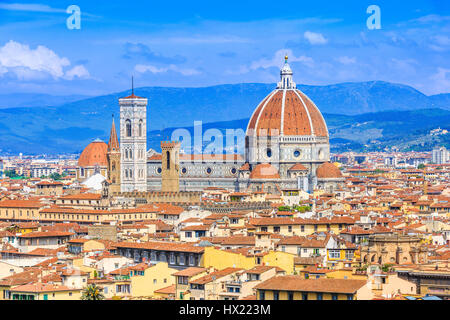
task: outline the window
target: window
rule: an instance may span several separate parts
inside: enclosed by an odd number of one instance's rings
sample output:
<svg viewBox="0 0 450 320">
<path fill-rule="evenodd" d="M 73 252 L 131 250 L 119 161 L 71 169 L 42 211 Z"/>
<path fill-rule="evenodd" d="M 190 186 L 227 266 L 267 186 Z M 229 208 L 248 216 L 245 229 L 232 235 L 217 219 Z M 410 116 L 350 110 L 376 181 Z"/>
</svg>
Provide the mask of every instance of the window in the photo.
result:
<svg viewBox="0 0 450 320">
<path fill-rule="evenodd" d="M 188 283 L 188 277 L 182 276 L 177 277 L 178 279 L 178 284 L 182 284 L 187 285 Z"/>
<path fill-rule="evenodd" d="M 302 300 L 308 300 L 308 294 L 306 293 L 302 293 Z"/>
<path fill-rule="evenodd" d="M 191 255 L 189 257 L 189 265 L 192 266 L 194 265 L 194 257 L 195 256 Z"/>
<path fill-rule="evenodd" d="M 275 300 L 279 300 L 279 291 L 273 291 L 273 299 Z"/>
<path fill-rule="evenodd" d="M 292 292 L 288 292 L 288 300 L 294 300 L 294 293 Z"/>
<path fill-rule="evenodd" d="M 138 129 L 139 135 L 141 138 L 142 134 L 143 122 L 142 118 L 139 122 Z"/>
<path fill-rule="evenodd" d="M 329 253 L 329 257 L 332 259 L 339 259 L 340 257 L 340 250 L 330 250 Z"/>
<path fill-rule="evenodd" d="M 317 293 L 317 300 L 323 300 L 323 294 L 321 293 Z"/>
<path fill-rule="evenodd" d="M 127 119 L 125 123 L 126 123 L 126 135 L 127 137 L 131 137 L 132 136 L 131 121 L 132 120 Z"/>
<path fill-rule="evenodd" d="M 261 290 L 259 292 L 259 300 L 265 300 L 265 291 Z"/>
<path fill-rule="evenodd" d="M 192 236 L 192 232 L 191 231 L 187 231 L 186 233 L 185 231 L 186 238 L 191 238 Z"/>
<path fill-rule="evenodd" d="M 349 250 L 346 250 L 345 255 L 346 260 L 353 260 L 354 256 L 354 252 Z"/>
<path fill-rule="evenodd" d="M 338 300 L 338 295 L 336 294 L 332 294 L 332 300 Z"/>
<path fill-rule="evenodd" d="M 279 233 L 280 231 L 280 227 L 278 226 L 274 226 L 274 231 L 275 233 Z"/>
<path fill-rule="evenodd" d="M 266 150 L 267 157 L 270 158 L 272 157 L 272 151 L 270 148 Z"/>
<path fill-rule="evenodd" d="M 292 232 L 292 226 L 288 226 L 288 232 Z"/>
<path fill-rule="evenodd" d="M 353 300 L 353 295 L 349 294 L 347 296 L 347 300 Z"/>
<path fill-rule="evenodd" d="M 176 254 L 172 253 L 170 255 L 170 264 L 175 264 L 175 255 Z"/>
<path fill-rule="evenodd" d="M 166 151 L 166 169 L 169 170 L 170 170 L 170 160 L 171 162 L 170 157 L 170 152 L 168 151 Z"/>
<path fill-rule="evenodd" d="M 301 227 L 301 232 L 304 232 L 305 231 L 305 227 L 303 224 Z"/>
</svg>

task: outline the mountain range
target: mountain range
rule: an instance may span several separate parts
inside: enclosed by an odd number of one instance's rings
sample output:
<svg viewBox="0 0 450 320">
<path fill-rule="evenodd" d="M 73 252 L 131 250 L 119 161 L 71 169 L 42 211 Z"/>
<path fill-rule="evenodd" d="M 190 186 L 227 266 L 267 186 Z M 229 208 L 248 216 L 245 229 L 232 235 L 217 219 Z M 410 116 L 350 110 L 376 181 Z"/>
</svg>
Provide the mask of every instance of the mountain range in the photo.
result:
<svg viewBox="0 0 450 320">
<path fill-rule="evenodd" d="M 408 148 L 417 140 L 423 148 L 439 142 L 446 145 L 447 141 L 422 141 L 430 130 L 438 127 L 450 129 L 450 94 L 428 96 L 408 86 L 384 82 L 347 83 L 325 86 L 313 86 L 301 85 L 297 87 L 312 99 L 323 113 L 329 127 L 332 141 L 344 149 L 365 149 L 367 144 L 376 145 L 381 148 L 389 143 L 402 143 L 402 138 L 409 136 L 412 140 L 403 147 Z M 115 114 L 117 126 L 119 110 L 118 98 L 130 95 L 129 91 L 78 100 L 76 96 L 60 97 L 54 100 L 38 94 L 35 100 L 29 95 L 17 94 L 0 95 L 2 99 L 0 113 L 0 153 L 51 154 L 81 152 L 86 145 L 97 137 L 107 142 L 111 123 L 111 115 Z M 249 117 L 260 101 L 273 90 L 275 84 L 253 84 L 249 83 L 196 88 L 146 87 L 135 89 L 135 94 L 149 98 L 148 113 L 148 136 L 149 148 L 159 149 L 159 141 L 170 135 L 170 128 L 192 127 L 194 121 L 203 121 L 205 129 L 211 127 L 222 129 L 245 128 Z"/>
</svg>

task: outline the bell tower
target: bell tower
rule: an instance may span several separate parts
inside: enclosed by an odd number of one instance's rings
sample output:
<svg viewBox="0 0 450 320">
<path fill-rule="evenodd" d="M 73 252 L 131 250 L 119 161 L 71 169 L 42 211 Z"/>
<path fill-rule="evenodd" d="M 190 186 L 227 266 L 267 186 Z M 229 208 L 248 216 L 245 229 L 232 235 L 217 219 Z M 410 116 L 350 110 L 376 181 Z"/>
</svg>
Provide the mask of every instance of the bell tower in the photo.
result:
<svg viewBox="0 0 450 320">
<path fill-rule="evenodd" d="M 110 135 L 107 152 L 108 172 L 107 176 L 110 184 L 109 187 L 109 191 L 112 193 L 120 193 L 120 175 L 121 169 L 120 171 L 121 164 L 120 166 L 121 158 L 120 147 L 116 131 L 114 120 L 114 115 L 113 115 Z"/>
<path fill-rule="evenodd" d="M 161 142 L 162 156 L 162 162 L 161 160 L 162 167 L 162 171 L 161 175 L 162 177 L 162 187 L 161 191 L 166 192 L 179 192 L 179 160 L 180 142 Z"/>
<path fill-rule="evenodd" d="M 138 191 L 143 192 L 147 191 L 147 163 L 146 159 L 147 149 L 146 142 L 147 138 L 146 135 L 147 129 L 146 122 L 147 118 L 146 115 L 148 99 L 134 95 L 134 88 L 132 85 L 132 94 L 127 97 L 119 99 L 120 111 L 120 134 L 121 172 L 120 182 L 121 186 L 121 192 L 129 192 Z"/>
</svg>

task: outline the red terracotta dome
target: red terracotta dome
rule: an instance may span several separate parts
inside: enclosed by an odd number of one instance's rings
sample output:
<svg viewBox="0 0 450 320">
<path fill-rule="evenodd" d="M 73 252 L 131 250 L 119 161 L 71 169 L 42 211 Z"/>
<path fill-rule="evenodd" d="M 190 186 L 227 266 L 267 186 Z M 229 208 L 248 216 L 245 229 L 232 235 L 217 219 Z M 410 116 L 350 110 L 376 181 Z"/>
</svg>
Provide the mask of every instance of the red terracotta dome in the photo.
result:
<svg viewBox="0 0 450 320">
<path fill-rule="evenodd" d="M 107 166 L 107 151 L 108 147 L 107 144 L 100 140 L 95 140 L 88 145 L 83 151 L 80 156 L 78 160 L 78 167 L 92 167 L 97 165 L 102 166 Z"/>
<path fill-rule="evenodd" d="M 341 178 L 343 177 L 341 172 L 339 168 L 335 165 L 329 162 L 326 162 L 321 165 L 317 168 L 316 173 L 317 178 L 322 179 L 334 179 Z"/>
<path fill-rule="evenodd" d="M 256 135 L 271 135 L 271 130 L 278 130 L 278 134 L 286 136 L 305 136 L 328 137 L 328 130 L 324 119 L 321 113 L 315 104 L 303 93 L 299 89 L 276 89 L 261 102 L 254 112 L 249 122 L 247 130 L 247 135 L 251 134 L 251 130 L 256 130 Z"/>
<path fill-rule="evenodd" d="M 250 179 L 280 179 L 280 176 L 278 171 L 275 167 L 270 164 L 266 163 L 262 164 L 259 164 L 254 167 L 250 174 Z"/>
</svg>

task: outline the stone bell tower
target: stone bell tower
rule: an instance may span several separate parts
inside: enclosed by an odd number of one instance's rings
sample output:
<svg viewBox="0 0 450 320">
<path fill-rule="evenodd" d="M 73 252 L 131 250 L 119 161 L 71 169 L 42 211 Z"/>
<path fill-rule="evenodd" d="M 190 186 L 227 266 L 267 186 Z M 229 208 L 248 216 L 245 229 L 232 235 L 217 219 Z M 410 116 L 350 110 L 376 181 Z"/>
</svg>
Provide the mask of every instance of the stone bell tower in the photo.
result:
<svg viewBox="0 0 450 320">
<path fill-rule="evenodd" d="M 162 168 L 162 174 L 161 172 L 162 180 L 162 187 L 161 191 L 166 192 L 179 192 L 179 160 L 180 142 L 161 142 L 162 156 L 162 162 L 161 160 Z"/>
<path fill-rule="evenodd" d="M 143 192 L 147 191 L 147 164 L 146 153 L 147 155 L 146 142 L 147 138 L 146 136 L 147 128 L 146 124 L 147 118 L 146 114 L 148 99 L 136 96 L 132 88 L 132 94 L 127 97 L 119 99 L 120 109 L 120 140 L 121 162 L 121 176 L 120 180 L 121 186 L 121 192 L 129 192 L 138 191 Z"/>
<path fill-rule="evenodd" d="M 121 164 L 120 166 L 121 158 L 120 147 L 114 121 L 114 117 L 113 115 L 110 137 L 107 150 L 108 171 L 109 189 L 110 193 L 120 193 L 120 172 Z"/>
</svg>

